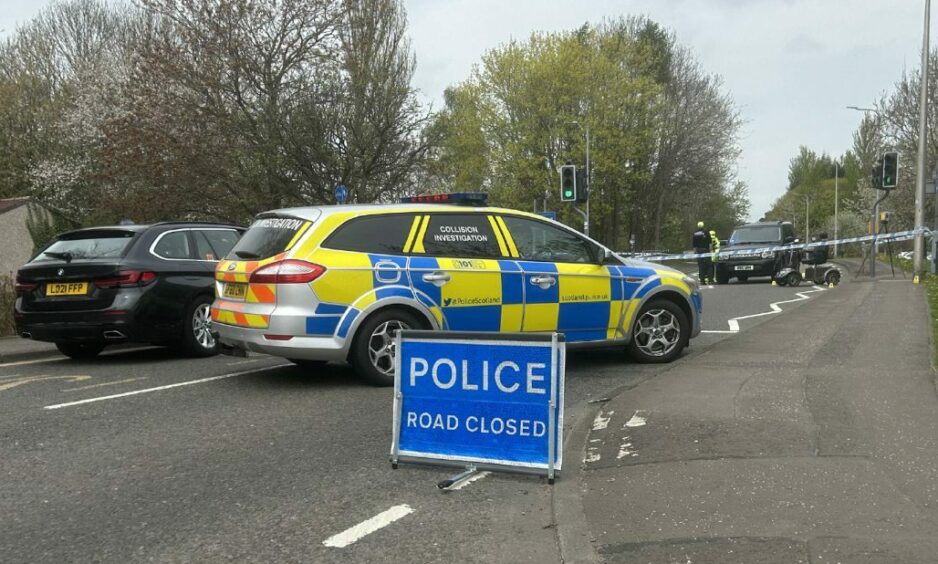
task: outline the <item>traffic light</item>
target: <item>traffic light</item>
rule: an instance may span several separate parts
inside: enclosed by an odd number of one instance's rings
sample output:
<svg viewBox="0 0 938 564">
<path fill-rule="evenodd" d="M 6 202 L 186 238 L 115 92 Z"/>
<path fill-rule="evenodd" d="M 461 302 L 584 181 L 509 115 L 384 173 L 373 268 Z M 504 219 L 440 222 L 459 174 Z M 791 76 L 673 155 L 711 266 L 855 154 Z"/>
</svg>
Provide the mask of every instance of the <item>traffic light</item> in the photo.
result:
<svg viewBox="0 0 938 564">
<path fill-rule="evenodd" d="M 561 167 L 561 201 L 565 202 L 576 201 L 577 197 L 576 166 L 571 164 L 566 164 Z"/>
<path fill-rule="evenodd" d="M 586 170 L 578 170 L 576 173 L 576 203 L 585 203 L 589 196 L 589 188 L 586 176 Z"/>
<path fill-rule="evenodd" d="M 898 153 L 893 151 L 884 153 L 883 158 L 882 181 L 882 189 L 891 189 L 897 187 L 898 165 Z"/>
<path fill-rule="evenodd" d="M 871 183 L 873 188 L 879 190 L 883 189 L 884 158 L 879 158 L 875 163 L 871 171 Z"/>
</svg>

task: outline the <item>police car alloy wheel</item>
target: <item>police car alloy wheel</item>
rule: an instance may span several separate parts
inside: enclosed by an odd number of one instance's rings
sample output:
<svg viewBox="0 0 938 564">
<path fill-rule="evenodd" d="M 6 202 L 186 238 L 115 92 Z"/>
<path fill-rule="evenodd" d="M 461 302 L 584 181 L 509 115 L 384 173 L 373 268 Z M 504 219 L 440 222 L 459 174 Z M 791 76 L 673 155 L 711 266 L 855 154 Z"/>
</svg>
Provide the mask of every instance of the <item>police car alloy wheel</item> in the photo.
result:
<svg viewBox="0 0 938 564">
<path fill-rule="evenodd" d="M 630 354 L 635 360 L 645 363 L 664 363 L 672 360 L 679 355 L 688 342 L 689 324 L 683 311 L 675 304 L 666 300 L 652 300 L 644 306 L 637 317 L 633 327 L 633 335 L 628 347 Z"/>
<path fill-rule="evenodd" d="M 425 324 L 414 315 L 404 310 L 394 309 L 379 312 L 366 319 L 359 328 L 348 359 L 360 377 L 370 384 L 377 386 L 391 386 L 394 382 L 395 359 L 396 355 L 395 338 L 399 330 L 424 328 Z"/>
</svg>

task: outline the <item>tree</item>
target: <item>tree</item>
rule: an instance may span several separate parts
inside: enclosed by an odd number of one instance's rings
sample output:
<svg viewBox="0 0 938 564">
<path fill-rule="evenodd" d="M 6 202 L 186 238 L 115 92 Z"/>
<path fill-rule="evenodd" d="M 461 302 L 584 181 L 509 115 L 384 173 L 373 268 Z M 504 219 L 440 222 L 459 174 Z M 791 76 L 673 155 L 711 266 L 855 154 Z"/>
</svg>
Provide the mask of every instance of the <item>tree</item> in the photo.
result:
<svg viewBox="0 0 938 564">
<path fill-rule="evenodd" d="M 739 119 L 718 78 L 704 73 L 688 50 L 677 45 L 674 35 L 646 18 L 629 18 L 561 33 L 535 33 L 525 42 L 514 41 L 487 53 L 467 80 L 447 90 L 443 107 L 428 130 L 433 149 L 426 171 L 436 189 L 487 190 L 495 203 L 525 209 L 548 193 L 550 202 L 558 203 L 559 166 L 570 160 L 583 169 L 587 127 L 590 133 L 592 234 L 613 247 L 626 249 L 630 234 L 636 237 L 639 248 L 684 247 L 701 210 L 711 210 L 713 220 L 732 226 L 748 212 L 745 184 L 735 181 Z M 579 225 L 579 218 L 569 206 L 561 206 L 561 219 Z"/>
</svg>

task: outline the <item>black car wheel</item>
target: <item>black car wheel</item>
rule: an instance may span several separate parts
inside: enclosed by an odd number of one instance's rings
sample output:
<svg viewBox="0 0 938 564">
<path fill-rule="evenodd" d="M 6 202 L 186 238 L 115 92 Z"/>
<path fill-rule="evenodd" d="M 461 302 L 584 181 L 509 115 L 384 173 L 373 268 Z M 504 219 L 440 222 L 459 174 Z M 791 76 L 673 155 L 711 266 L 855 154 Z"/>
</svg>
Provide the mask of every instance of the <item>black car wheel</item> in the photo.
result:
<svg viewBox="0 0 938 564">
<path fill-rule="evenodd" d="M 841 280 L 841 273 L 837 270 L 831 270 L 826 273 L 825 278 L 825 283 L 829 285 L 833 285 L 835 286 L 839 284 Z"/>
<path fill-rule="evenodd" d="M 802 277 L 800 273 L 795 271 L 790 273 L 786 276 L 786 280 L 787 285 L 794 287 L 799 286 L 802 280 Z"/>
<path fill-rule="evenodd" d="M 93 343 L 82 343 L 56 342 L 56 346 L 61 353 L 73 359 L 87 359 L 96 357 L 105 347 L 105 343 L 91 342 Z"/>
<path fill-rule="evenodd" d="M 373 386 L 390 386 L 394 385 L 396 349 L 395 340 L 397 332 L 403 329 L 416 329 L 423 328 L 427 325 L 413 313 L 400 309 L 391 309 L 378 312 L 366 319 L 358 329 L 349 354 L 349 360 L 359 377 Z"/>
<path fill-rule="evenodd" d="M 637 317 L 632 330 L 632 338 L 628 345 L 628 351 L 634 360 L 643 363 L 667 363 L 678 357 L 689 341 L 690 324 L 684 312 L 673 302 L 661 299 L 655 299 L 644 305 Z"/>
<path fill-rule="evenodd" d="M 218 353 L 218 344 L 212 333 L 211 305 L 213 300 L 210 296 L 204 295 L 196 298 L 187 309 L 187 313 L 183 323 L 182 349 L 188 354 L 197 357 L 203 357 L 212 356 Z"/>
</svg>

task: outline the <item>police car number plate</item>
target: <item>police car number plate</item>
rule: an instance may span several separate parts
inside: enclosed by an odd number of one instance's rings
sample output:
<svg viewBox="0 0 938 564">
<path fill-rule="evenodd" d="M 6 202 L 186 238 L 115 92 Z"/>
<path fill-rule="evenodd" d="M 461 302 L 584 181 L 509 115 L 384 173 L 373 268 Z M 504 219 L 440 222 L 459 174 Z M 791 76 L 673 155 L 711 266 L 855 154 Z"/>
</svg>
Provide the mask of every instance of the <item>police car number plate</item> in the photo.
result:
<svg viewBox="0 0 938 564">
<path fill-rule="evenodd" d="M 247 285 L 238 283 L 226 283 L 223 294 L 227 298 L 233 298 L 244 299 L 246 295 Z"/>
<path fill-rule="evenodd" d="M 735 270 L 740 271 L 750 271 L 754 269 L 754 265 L 737 265 L 739 266 L 735 266 Z"/>
</svg>

